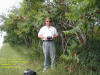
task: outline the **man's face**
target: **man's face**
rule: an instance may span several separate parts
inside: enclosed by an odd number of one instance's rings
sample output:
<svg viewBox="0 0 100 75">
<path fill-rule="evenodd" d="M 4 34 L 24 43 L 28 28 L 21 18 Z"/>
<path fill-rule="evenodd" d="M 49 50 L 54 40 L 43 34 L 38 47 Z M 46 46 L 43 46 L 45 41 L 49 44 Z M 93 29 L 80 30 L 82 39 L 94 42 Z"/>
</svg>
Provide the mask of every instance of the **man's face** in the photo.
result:
<svg viewBox="0 0 100 75">
<path fill-rule="evenodd" d="M 46 19 L 45 22 L 47 26 L 50 26 L 51 24 L 51 19 Z"/>
</svg>

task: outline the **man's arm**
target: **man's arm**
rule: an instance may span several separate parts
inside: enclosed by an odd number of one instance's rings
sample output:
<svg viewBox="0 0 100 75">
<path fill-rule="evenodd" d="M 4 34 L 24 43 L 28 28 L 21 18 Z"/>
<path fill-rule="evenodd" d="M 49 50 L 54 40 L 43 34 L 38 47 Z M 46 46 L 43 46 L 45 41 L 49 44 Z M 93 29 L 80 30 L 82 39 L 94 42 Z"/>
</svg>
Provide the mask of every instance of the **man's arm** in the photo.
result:
<svg viewBox="0 0 100 75">
<path fill-rule="evenodd" d="M 54 39 L 58 37 L 58 33 L 55 27 L 54 31 L 55 35 L 51 38 Z"/>
<path fill-rule="evenodd" d="M 51 38 L 54 39 L 58 37 L 58 35 L 55 35 Z"/>
<path fill-rule="evenodd" d="M 43 28 L 41 28 L 38 34 L 38 37 L 41 39 L 46 39 L 43 35 Z"/>
<path fill-rule="evenodd" d="M 37 36 L 41 39 L 43 39 L 47 40 L 47 38 L 42 36 L 43 35 L 39 35 Z"/>
</svg>

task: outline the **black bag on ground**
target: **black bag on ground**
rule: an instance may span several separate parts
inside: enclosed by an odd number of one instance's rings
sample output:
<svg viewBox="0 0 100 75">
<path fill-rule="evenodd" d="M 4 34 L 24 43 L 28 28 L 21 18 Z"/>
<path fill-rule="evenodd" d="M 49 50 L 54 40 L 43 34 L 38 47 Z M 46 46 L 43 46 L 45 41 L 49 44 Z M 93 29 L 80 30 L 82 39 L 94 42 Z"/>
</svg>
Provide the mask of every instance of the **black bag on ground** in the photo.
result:
<svg viewBox="0 0 100 75">
<path fill-rule="evenodd" d="M 24 70 L 24 75 L 36 75 L 36 72 L 32 70 L 28 69 L 25 71 Z"/>
</svg>

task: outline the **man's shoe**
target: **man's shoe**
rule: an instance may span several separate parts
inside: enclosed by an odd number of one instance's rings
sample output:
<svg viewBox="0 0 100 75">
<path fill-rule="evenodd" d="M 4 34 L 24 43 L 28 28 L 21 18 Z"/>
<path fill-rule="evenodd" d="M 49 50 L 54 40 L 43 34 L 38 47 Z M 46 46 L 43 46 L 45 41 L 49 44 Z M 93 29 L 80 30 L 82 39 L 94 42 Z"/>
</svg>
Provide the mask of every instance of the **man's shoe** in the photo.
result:
<svg viewBox="0 0 100 75">
<path fill-rule="evenodd" d="M 46 72 L 48 70 L 45 68 L 44 67 L 43 72 Z"/>
</svg>

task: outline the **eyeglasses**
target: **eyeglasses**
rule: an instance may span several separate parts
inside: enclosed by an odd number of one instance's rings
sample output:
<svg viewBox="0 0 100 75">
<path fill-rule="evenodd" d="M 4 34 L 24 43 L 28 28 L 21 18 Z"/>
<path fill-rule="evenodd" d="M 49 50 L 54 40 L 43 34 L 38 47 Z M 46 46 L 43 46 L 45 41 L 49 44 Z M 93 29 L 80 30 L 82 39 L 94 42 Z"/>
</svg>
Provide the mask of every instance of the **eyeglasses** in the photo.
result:
<svg viewBox="0 0 100 75">
<path fill-rule="evenodd" d="M 50 21 L 45 21 L 48 22 L 52 22 Z"/>
</svg>

